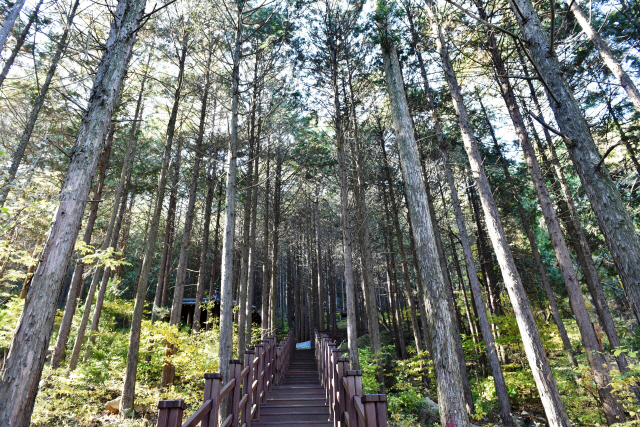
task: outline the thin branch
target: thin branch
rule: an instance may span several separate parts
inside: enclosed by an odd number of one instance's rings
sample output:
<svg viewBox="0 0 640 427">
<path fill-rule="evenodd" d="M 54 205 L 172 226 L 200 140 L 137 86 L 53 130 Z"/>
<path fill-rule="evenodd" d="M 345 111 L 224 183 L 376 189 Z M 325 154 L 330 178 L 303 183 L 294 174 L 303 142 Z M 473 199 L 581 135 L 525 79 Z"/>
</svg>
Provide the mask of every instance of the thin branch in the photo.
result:
<svg viewBox="0 0 640 427">
<path fill-rule="evenodd" d="M 564 140 L 566 144 L 570 146 L 574 145 L 573 143 L 566 135 L 550 126 L 541 118 L 536 115 L 531 111 L 527 110 L 528 114 L 532 117 L 540 124 L 545 128 L 551 132 L 559 136 Z"/>
<path fill-rule="evenodd" d="M 615 143 L 615 144 L 608 148 L 597 165 L 596 164 L 595 170 L 598 171 L 610 153 L 616 148 L 622 144 L 620 143 Z"/>
<path fill-rule="evenodd" d="M 518 40 L 523 41 L 516 34 L 508 30 L 501 27 L 495 25 L 479 17 L 468 11 L 461 6 L 456 3 L 452 0 L 445 0 L 466 14 L 470 17 L 492 28 L 505 33 Z"/>
<path fill-rule="evenodd" d="M 540 80 L 545 87 L 549 95 L 553 98 L 557 105 L 562 105 L 551 90 L 546 81 L 542 75 L 536 64 L 531 57 L 524 44 L 522 40 L 518 38 L 517 40 L 519 41 L 522 49 L 529 60 L 540 79 Z"/>
<path fill-rule="evenodd" d="M 550 16 L 551 21 L 550 26 L 550 38 L 549 51 L 549 55 L 553 55 L 554 50 L 554 46 L 555 24 L 555 2 L 554 0 L 550 0 L 551 18 Z"/>
</svg>

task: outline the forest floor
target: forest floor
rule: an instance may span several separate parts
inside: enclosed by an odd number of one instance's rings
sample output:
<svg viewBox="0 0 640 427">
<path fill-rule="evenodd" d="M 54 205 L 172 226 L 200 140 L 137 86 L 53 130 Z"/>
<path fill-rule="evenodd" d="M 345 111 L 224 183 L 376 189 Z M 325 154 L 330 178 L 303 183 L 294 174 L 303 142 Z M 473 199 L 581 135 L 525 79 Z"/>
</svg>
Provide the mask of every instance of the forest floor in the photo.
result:
<svg viewBox="0 0 640 427">
<path fill-rule="evenodd" d="M 65 361 L 59 369 L 53 371 L 47 363 L 44 370 L 32 420 L 33 426 L 155 426 L 157 401 L 165 399 L 182 399 L 187 403 L 186 417 L 200 406 L 203 397 L 202 378 L 204 373 L 217 371 L 218 334 L 216 328 L 197 334 L 190 334 L 186 328 L 171 327 L 165 322 L 144 321 L 142 335 L 141 362 L 139 366 L 136 389 L 136 419 L 124 421 L 104 408 L 106 403 L 120 396 L 127 352 L 129 320 L 133 307 L 130 301 L 113 298 L 105 301 L 102 323 L 89 357 L 82 358 L 76 371 L 69 372 Z M 399 361 L 383 327 L 386 381 L 391 425 L 412 427 L 427 426 L 435 421 L 425 405 L 425 398 L 436 400 L 435 382 L 426 354 L 417 354 L 411 344 L 411 334 L 406 335 L 411 357 Z M 549 352 L 548 356 L 571 419 L 575 425 L 586 426 L 606 425 L 597 398 L 582 350 L 576 325 L 573 321 L 567 321 L 567 326 L 578 357 L 580 367 L 572 369 L 563 352 Z M 499 324 L 502 335 L 497 341 L 510 357 L 503 367 L 514 414 L 523 414 L 529 425 L 544 425 L 543 412 L 523 350 L 515 322 L 509 316 L 492 320 Z M 473 423 L 477 425 L 498 426 L 497 402 L 492 379 L 483 366 L 482 348 L 469 337 L 464 345 L 476 407 Z M 16 321 L 24 301 L 13 297 L 0 307 L 0 354 L 7 351 Z M 632 364 L 633 376 L 623 376 L 614 370 L 614 386 L 623 400 L 628 414 L 634 419 L 624 425 L 640 425 L 635 419 L 640 407 L 631 400 L 625 390 L 627 384 L 639 377 L 637 364 Z M 368 336 L 359 339 L 361 365 L 365 392 L 377 392 L 375 381 L 375 366 L 368 348 Z M 174 343 L 179 350 L 171 362 L 177 367 L 174 385 L 163 390 L 158 389 L 164 360 L 165 340 Z M 539 323 L 546 349 L 562 348 L 555 326 L 551 323 Z M 629 348 L 636 348 L 634 331 L 630 327 L 624 339 Z M 68 343 L 75 340 L 75 330 Z M 54 330 L 58 329 L 59 315 Z"/>
</svg>

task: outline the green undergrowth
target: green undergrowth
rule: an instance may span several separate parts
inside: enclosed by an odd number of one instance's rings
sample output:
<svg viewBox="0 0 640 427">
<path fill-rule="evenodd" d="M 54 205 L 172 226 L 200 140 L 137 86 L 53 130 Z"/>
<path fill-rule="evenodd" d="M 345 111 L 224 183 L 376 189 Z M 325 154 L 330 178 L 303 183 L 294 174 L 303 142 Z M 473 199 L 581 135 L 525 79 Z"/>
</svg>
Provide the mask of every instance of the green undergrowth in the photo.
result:
<svg viewBox="0 0 640 427">
<path fill-rule="evenodd" d="M 409 358 L 405 360 L 398 359 L 393 345 L 386 345 L 378 355 L 384 361 L 385 381 L 391 426 L 417 427 L 435 425 L 433 419 L 426 415 L 425 397 L 437 402 L 437 394 L 431 361 L 427 352 L 418 354 L 413 346 L 408 348 Z M 574 425 L 587 426 L 605 426 L 606 422 L 574 320 L 564 319 L 574 349 L 579 367 L 574 367 L 569 363 L 556 327 L 552 322 L 538 324 L 552 370 L 570 418 Z M 537 425 L 545 425 L 544 412 L 513 316 L 490 319 L 502 332 L 495 342 L 504 349 L 509 358 L 502 366 L 513 414 L 528 413 Z M 500 426 L 498 404 L 493 379 L 487 367 L 483 368 L 482 354 L 485 350 L 483 343 L 475 343 L 471 337 L 463 336 L 463 346 L 476 410 L 472 421 L 475 425 Z M 622 335 L 628 346 L 623 349 L 630 357 L 630 371 L 626 374 L 620 373 L 613 357 L 609 354 L 612 384 L 629 418 L 627 422 L 618 426 L 639 426 L 640 405 L 633 400 L 628 388 L 640 379 L 640 365 L 637 361 L 637 355 L 632 349 L 635 338 L 634 328 L 628 328 Z M 368 341 L 361 338 L 359 342 L 360 368 L 363 372 L 363 388 L 365 393 L 378 393 L 375 358 L 368 346 Z M 407 346 L 412 342 L 412 336 L 407 335 Z M 390 338 L 383 333 L 383 338 Z"/>
<path fill-rule="evenodd" d="M 77 370 L 68 372 L 67 360 L 59 369 L 52 370 L 49 364 L 50 352 L 43 372 L 32 420 L 33 426 L 155 426 L 157 414 L 157 401 L 167 399 L 182 399 L 188 404 L 185 419 L 202 404 L 204 383 L 203 378 L 204 373 L 218 371 L 218 331 L 215 327 L 197 334 L 193 334 L 164 322 L 143 321 L 136 389 L 136 413 L 134 419 L 124 420 L 105 409 L 105 403 L 121 396 L 128 347 L 130 319 L 133 309 L 133 302 L 117 299 L 105 300 L 99 332 L 94 335 L 95 343 L 92 347 L 90 357 L 81 358 Z M 23 303 L 19 298 L 13 298 L 0 308 L 0 349 L 7 348 Z M 175 384 L 163 390 L 159 389 L 163 363 L 165 359 L 165 344 L 168 340 L 179 350 L 171 359 L 176 371 Z M 73 345 L 78 324 L 82 315 L 81 311 L 75 315 L 69 347 Z M 59 310 L 50 349 L 52 351 L 62 314 Z"/>
</svg>

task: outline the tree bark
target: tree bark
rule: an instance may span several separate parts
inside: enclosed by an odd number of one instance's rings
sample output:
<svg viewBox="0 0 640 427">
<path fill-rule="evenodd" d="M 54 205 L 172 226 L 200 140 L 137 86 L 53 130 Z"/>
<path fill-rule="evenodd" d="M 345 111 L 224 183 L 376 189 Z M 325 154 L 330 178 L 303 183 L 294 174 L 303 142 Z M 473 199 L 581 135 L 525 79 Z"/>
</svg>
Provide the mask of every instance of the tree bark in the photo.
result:
<svg viewBox="0 0 640 427">
<path fill-rule="evenodd" d="M 362 268 L 362 289 L 370 341 L 370 349 L 377 361 L 378 367 L 378 384 L 384 388 L 384 374 L 381 360 L 378 355 L 382 347 L 379 323 L 379 313 L 375 293 L 375 285 L 373 277 L 373 261 L 371 256 L 369 224 L 367 220 L 366 197 L 366 185 L 363 175 L 363 167 L 364 161 L 362 153 L 363 149 L 359 133 L 359 126 L 355 106 L 356 102 L 352 79 L 353 71 L 349 62 L 349 52 L 345 53 L 348 71 L 347 80 L 350 97 L 350 114 L 352 121 L 353 139 L 350 145 L 355 165 L 355 173 L 356 183 L 354 191 L 357 215 L 359 219 L 358 234 Z M 321 297 L 321 288 L 319 283 L 317 296 Z M 317 247 L 318 261 L 320 252 L 319 241 Z M 319 232 L 316 233 L 319 238 Z M 418 328 L 418 337 L 420 332 Z"/>
<path fill-rule="evenodd" d="M 253 202 L 253 198 L 257 198 L 257 191 L 253 192 L 254 181 L 258 182 L 258 177 L 254 176 L 253 157 L 257 154 L 255 148 L 255 123 L 258 98 L 258 59 L 256 58 L 254 65 L 253 90 L 250 117 L 249 129 L 250 134 L 248 152 L 248 160 L 246 180 L 243 226 L 243 235 L 241 267 L 239 286 L 238 336 L 238 357 L 243 361 L 246 344 L 246 330 L 247 318 L 250 323 L 252 318 L 247 316 L 248 294 L 249 261 L 251 225 Z"/>
<path fill-rule="evenodd" d="M 251 221 L 247 282 L 247 298 L 245 328 L 245 343 L 251 344 L 252 338 L 252 326 L 253 308 L 255 277 L 255 272 L 257 253 L 256 241 L 257 219 L 258 188 L 256 188 L 252 199 L 251 214 L 252 212 Z M 253 159 L 253 164 L 254 170 L 253 175 L 257 184 L 259 181 L 259 167 L 260 137 L 261 121 L 259 118 L 258 131 L 258 135 L 255 144 L 255 151 Z"/>
<path fill-rule="evenodd" d="M 344 145 L 344 134 L 338 81 L 339 69 L 335 35 L 336 31 L 333 21 L 333 15 L 329 3 L 325 1 L 327 17 L 326 22 L 327 27 L 326 31 L 328 41 L 330 70 L 333 95 L 335 137 L 337 145 L 338 169 L 340 184 L 340 191 L 344 264 L 344 273 L 347 315 L 347 335 L 348 347 L 351 369 L 359 370 L 359 357 L 357 345 L 356 311 L 355 302 L 355 289 L 352 255 L 352 243 L 351 230 L 348 206 L 348 185 L 346 165 L 346 155 Z"/>
<path fill-rule="evenodd" d="M 207 258 L 209 250 L 210 221 L 215 187 L 215 166 L 211 165 L 207 174 L 207 193 L 206 197 L 202 239 L 202 244 L 200 256 L 200 261 L 198 273 L 197 292 L 194 310 L 193 331 L 197 333 L 200 329 L 201 305 L 204 295 L 206 274 Z M 209 301 L 213 301 L 212 300 L 210 294 Z"/>
<path fill-rule="evenodd" d="M 275 335 L 277 329 L 276 316 L 277 312 L 276 299 L 278 289 L 277 287 L 278 283 L 279 249 L 280 224 L 281 220 L 281 206 L 282 174 L 283 154 L 277 149 L 276 156 L 276 168 L 274 180 L 273 219 L 273 226 L 270 277 L 271 281 L 269 299 L 269 322 L 270 334 Z"/>
<path fill-rule="evenodd" d="M 261 334 L 263 340 L 269 335 L 269 306 L 270 272 L 270 249 L 269 245 L 270 225 L 270 216 L 269 212 L 270 203 L 269 199 L 271 190 L 270 183 L 270 145 L 268 141 L 266 165 L 266 176 L 264 200 L 263 215 L 263 224 L 264 228 L 263 235 L 262 261 L 263 265 L 262 282 L 262 291 L 261 300 L 262 318 Z"/>
<path fill-rule="evenodd" d="M 29 425 L 54 321 L 57 302 L 55 296 L 59 295 L 65 273 L 78 235 L 87 198 L 100 153 L 115 106 L 146 4 L 145 0 L 120 0 L 114 12 L 110 33 L 106 43 L 103 55 L 97 70 L 89 102 L 75 143 L 75 147 L 61 191 L 60 204 L 55 217 L 19 321 L 13 337 L 0 382 L 0 424 L 20 427 Z"/>
<path fill-rule="evenodd" d="M 388 295 L 391 307 L 392 318 L 395 340 L 394 341 L 398 357 L 402 359 L 407 359 L 408 355 L 406 350 L 406 346 L 398 301 L 398 290 L 396 272 L 395 255 L 390 227 L 391 227 L 391 222 L 388 204 L 388 198 L 386 192 L 386 185 L 383 184 L 381 189 L 384 204 L 386 219 L 386 223 L 383 227 L 383 232 L 385 243 L 387 250 L 385 254 L 387 269 L 387 277 Z"/>
</svg>

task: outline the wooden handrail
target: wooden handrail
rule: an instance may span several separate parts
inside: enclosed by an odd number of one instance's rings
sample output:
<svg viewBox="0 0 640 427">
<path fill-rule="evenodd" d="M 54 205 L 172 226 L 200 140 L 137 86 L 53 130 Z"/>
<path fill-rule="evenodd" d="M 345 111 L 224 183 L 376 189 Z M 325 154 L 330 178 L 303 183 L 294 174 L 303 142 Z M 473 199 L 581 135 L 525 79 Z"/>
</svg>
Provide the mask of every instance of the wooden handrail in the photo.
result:
<svg viewBox="0 0 640 427">
<path fill-rule="evenodd" d="M 316 359 L 318 363 L 320 380 L 325 389 L 325 395 L 330 408 L 330 413 L 336 427 L 387 427 L 387 406 L 385 394 L 363 394 L 362 387 L 362 371 L 349 370 L 349 359 L 341 357 L 342 351 L 336 348 L 336 344 L 325 334 L 321 334 L 315 331 L 315 349 Z"/>
<path fill-rule="evenodd" d="M 294 343 L 293 333 L 289 332 L 282 342 L 278 346 L 276 336 L 271 336 L 264 340 L 252 350 L 246 350 L 244 360 L 229 360 L 229 380 L 223 387 L 221 374 L 215 373 L 205 374 L 204 404 L 183 424 L 182 420 L 186 404 L 181 400 L 168 400 L 159 402 L 158 427 L 197 427 L 198 423 L 202 427 L 218 427 L 218 419 L 220 407 L 223 401 L 227 399 L 227 411 L 225 419 L 220 425 L 224 427 L 251 427 L 252 420 L 259 420 L 260 412 L 260 404 L 266 401 L 267 395 L 273 386 L 281 384 L 285 371 L 288 366 Z"/>
</svg>

